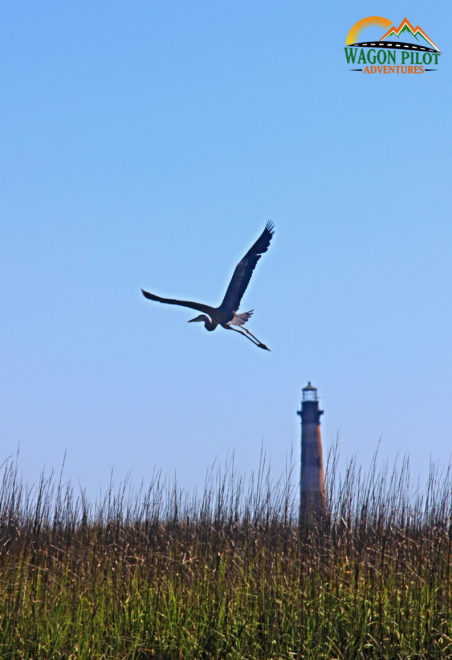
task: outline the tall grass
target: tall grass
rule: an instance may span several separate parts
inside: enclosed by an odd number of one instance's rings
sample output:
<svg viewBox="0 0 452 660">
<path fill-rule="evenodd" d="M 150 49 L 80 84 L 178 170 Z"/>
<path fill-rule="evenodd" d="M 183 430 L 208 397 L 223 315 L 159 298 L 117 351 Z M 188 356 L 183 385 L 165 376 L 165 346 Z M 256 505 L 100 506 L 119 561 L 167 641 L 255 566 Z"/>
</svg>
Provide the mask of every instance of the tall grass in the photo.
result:
<svg viewBox="0 0 452 660">
<path fill-rule="evenodd" d="M 377 469 L 376 459 L 366 472 L 351 461 L 342 477 L 337 470 L 337 452 L 329 456 L 327 475 L 329 517 L 298 527 L 298 489 L 292 485 L 291 470 L 274 482 L 263 458 L 256 473 L 245 480 L 230 463 L 222 470 L 211 470 L 201 493 L 187 493 L 155 472 L 148 486 L 134 490 L 126 481 L 95 504 L 56 475 L 43 475 L 32 488 L 22 483 L 15 461 L 6 461 L 0 472 L 0 658 L 326 658 L 452 658 L 452 590 L 451 567 L 452 533 L 452 471 L 432 469 L 424 490 L 412 487 L 407 460 L 391 469 Z"/>
</svg>

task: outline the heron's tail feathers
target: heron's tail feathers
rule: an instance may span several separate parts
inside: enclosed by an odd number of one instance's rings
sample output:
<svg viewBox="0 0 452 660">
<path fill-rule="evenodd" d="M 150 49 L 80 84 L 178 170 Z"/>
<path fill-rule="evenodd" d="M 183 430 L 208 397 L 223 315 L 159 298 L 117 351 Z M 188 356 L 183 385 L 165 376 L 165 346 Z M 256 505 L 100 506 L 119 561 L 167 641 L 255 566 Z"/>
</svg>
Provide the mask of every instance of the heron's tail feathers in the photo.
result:
<svg viewBox="0 0 452 660">
<path fill-rule="evenodd" d="M 233 318 L 231 322 L 230 320 L 230 325 L 233 325 L 242 326 L 250 319 L 253 314 L 253 310 L 244 313 L 240 313 L 240 314 L 235 313 Z"/>
</svg>

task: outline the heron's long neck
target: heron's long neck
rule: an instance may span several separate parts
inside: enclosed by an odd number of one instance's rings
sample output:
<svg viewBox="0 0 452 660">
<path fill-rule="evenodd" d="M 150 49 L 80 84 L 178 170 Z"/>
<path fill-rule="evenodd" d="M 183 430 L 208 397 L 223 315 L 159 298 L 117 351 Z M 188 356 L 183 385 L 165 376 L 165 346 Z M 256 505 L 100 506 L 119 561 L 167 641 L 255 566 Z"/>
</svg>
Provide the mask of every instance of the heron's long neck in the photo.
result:
<svg viewBox="0 0 452 660">
<path fill-rule="evenodd" d="M 218 324 L 207 317 L 204 323 L 205 327 L 208 331 L 214 331 Z"/>
</svg>

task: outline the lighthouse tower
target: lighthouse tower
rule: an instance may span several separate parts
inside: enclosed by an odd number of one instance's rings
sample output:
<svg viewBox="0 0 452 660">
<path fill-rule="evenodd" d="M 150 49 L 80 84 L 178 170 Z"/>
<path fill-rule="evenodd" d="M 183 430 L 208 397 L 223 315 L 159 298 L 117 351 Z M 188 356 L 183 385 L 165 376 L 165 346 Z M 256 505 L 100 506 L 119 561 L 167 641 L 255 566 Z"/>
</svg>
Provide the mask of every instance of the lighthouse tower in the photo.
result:
<svg viewBox="0 0 452 660">
<path fill-rule="evenodd" d="M 309 382 L 302 390 L 302 403 L 301 410 L 297 412 L 302 422 L 301 445 L 300 509 L 300 521 L 304 521 L 321 516 L 326 513 L 326 496 L 320 427 L 320 417 L 323 413 L 319 408 L 317 389 Z"/>
</svg>

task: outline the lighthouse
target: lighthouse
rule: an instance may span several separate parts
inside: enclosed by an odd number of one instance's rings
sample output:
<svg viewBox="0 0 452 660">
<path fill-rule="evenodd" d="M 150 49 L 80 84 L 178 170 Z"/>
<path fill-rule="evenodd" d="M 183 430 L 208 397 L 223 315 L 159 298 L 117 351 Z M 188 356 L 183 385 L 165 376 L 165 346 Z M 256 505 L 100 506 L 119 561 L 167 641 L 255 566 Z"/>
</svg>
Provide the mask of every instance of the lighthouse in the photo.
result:
<svg viewBox="0 0 452 660">
<path fill-rule="evenodd" d="M 301 419 L 302 430 L 301 435 L 301 464 L 300 487 L 300 522 L 320 517 L 326 513 L 326 495 L 320 426 L 320 418 L 323 413 L 319 408 L 317 389 L 309 382 L 302 390 L 302 401 L 301 410 L 297 412 Z"/>
</svg>

